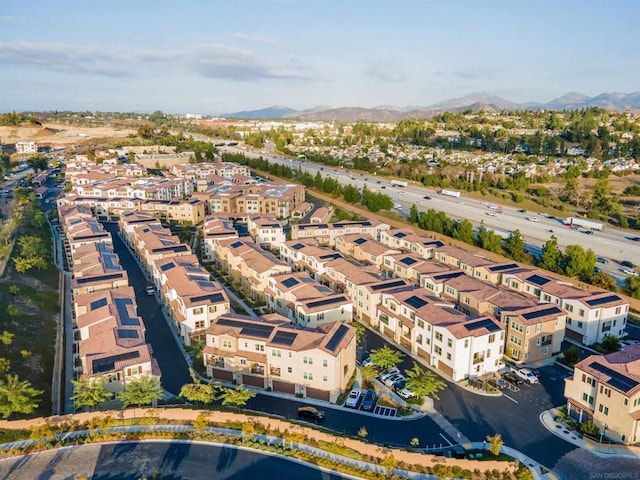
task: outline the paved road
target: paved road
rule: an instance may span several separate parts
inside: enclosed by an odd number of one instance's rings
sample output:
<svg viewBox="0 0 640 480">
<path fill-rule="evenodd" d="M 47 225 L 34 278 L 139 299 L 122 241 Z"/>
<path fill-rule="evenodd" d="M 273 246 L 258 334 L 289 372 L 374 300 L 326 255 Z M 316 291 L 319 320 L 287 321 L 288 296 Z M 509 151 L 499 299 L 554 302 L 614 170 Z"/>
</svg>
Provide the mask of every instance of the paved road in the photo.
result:
<svg viewBox="0 0 640 480">
<path fill-rule="evenodd" d="M 130 284 L 135 290 L 138 312 L 145 324 L 147 341 L 151 344 L 154 356 L 157 360 L 162 373 L 161 382 L 163 388 L 169 392 L 177 396 L 185 383 L 191 383 L 188 366 L 179 346 L 178 346 L 155 298 L 146 294 L 145 289 L 145 277 L 135 259 L 117 233 L 118 225 L 114 223 L 104 223 L 105 228 L 112 234 L 114 249 L 119 256 L 121 264 L 127 272 Z"/>
<path fill-rule="evenodd" d="M 324 472 L 289 460 L 271 456 L 259 452 L 240 450 L 229 447 L 217 447 L 208 445 L 183 443 L 128 442 L 101 446 L 92 445 L 45 452 L 0 461 L 0 478 L 66 480 L 82 474 L 93 480 L 136 480 L 144 476 L 150 478 L 156 470 L 163 479 L 180 480 L 220 479 L 247 480 L 257 478 L 287 480 L 297 480 L 303 478 L 307 480 L 337 480 L 345 478 L 337 474 Z"/>
</svg>

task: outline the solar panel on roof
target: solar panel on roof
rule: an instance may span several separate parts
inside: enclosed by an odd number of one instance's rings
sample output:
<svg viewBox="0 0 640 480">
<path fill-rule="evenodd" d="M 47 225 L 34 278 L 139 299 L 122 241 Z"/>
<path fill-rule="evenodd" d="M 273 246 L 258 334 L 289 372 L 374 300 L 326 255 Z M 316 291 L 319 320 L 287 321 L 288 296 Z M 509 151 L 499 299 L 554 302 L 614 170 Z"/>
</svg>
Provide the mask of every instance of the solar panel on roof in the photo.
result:
<svg viewBox="0 0 640 480">
<path fill-rule="evenodd" d="M 414 308 L 418 309 L 426 305 L 428 302 L 414 295 L 410 297 L 404 302 L 408 305 L 413 307 Z"/>
<path fill-rule="evenodd" d="M 554 306 L 555 307 L 548 308 L 541 310 L 529 312 L 522 314 L 522 317 L 527 320 L 531 320 L 549 315 L 558 314 L 562 313 L 562 310 Z"/>
<path fill-rule="evenodd" d="M 243 245 L 243 242 L 238 241 L 231 244 L 232 249 L 233 248 L 237 248 Z"/>
<path fill-rule="evenodd" d="M 596 306 L 612 302 L 620 301 L 621 299 L 619 296 L 615 295 L 610 295 L 608 296 L 584 301 L 590 306 Z"/>
<path fill-rule="evenodd" d="M 452 272 L 436 275 L 433 278 L 437 280 L 443 280 L 455 278 L 456 278 L 465 274 L 464 273 L 460 271 L 456 271 Z"/>
<path fill-rule="evenodd" d="M 483 319 L 476 322 L 466 324 L 465 327 L 468 331 L 474 331 L 482 328 L 486 328 L 490 332 L 500 330 L 500 326 L 499 326 L 493 321 L 489 319 Z"/>
<path fill-rule="evenodd" d="M 212 303 L 217 303 L 223 301 L 224 301 L 224 297 L 222 293 L 214 293 L 214 294 L 199 296 L 191 298 L 192 303 L 198 303 L 204 301 L 209 301 Z"/>
<path fill-rule="evenodd" d="M 122 325 L 127 326 L 139 326 L 140 324 L 138 317 L 130 317 L 129 312 L 127 307 L 133 305 L 132 299 L 128 298 L 115 298 L 114 302 L 116 306 L 119 318 Z"/>
<path fill-rule="evenodd" d="M 92 369 L 94 373 L 101 373 L 110 371 L 115 368 L 115 363 L 130 360 L 136 359 L 140 357 L 139 351 L 133 351 L 120 354 L 105 358 L 96 359 L 92 361 Z"/>
<path fill-rule="evenodd" d="M 305 245 L 301 243 L 296 243 L 296 244 L 291 247 L 291 248 L 295 250 L 299 250 L 305 247 Z"/>
<path fill-rule="evenodd" d="M 340 296 L 338 297 L 330 298 L 316 301 L 310 302 L 306 305 L 310 308 L 315 308 L 329 305 L 346 301 L 346 297 L 344 296 Z"/>
<path fill-rule="evenodd" d="M 398 232 L 393 235 L 393 236 L 397 238 L 405 238 L 403 237 L 407 236 L 407 234 L 403 232 Z"/>
<path fill-rule="evenodd" d="M 639 382 L 636 381 L 612 369 L 593 360 L 589 365 L 591 368 L 610 377 L 610 379 L 607 383 L 613 387 L 625 393 L 626 393 L 638 386 Z"/>
<path fill-rule="evenodd" d="M 160 267 L 161 271 L 167 271 L 175 267 L 175 264 L 172 262 L 170 263 L 165 264 Z"/>
<path fill-rule="evenodd" d="M 199 280 L 196 282 L 200 287 L 205 288 L 214 288 L 215 286 L 214 282 L 202 280 Z"/>
<path fill-rule="evenodd" d="M 518 265 L 514 263 L 510 263 L 512 264 L 501 265 L 497 265 L 489 268 L 490 271 L 497 272 L 504 270 L 516 268 L 518 268 Z"/>
<path fill-rule="evenodd" d="M 115 274 L 94 276 L 78 278 L 76 281 L 79 284 L 84 284 L 99 281 L 111 280 L 121 278 L 123 277 L 123 273 L 117 273 Z"/>
<path fill-rule="evenodd" d="M 240 334 L 242 335 L 260 338 L 269 338 L 273 330 L 273 327 L 266 327 L 259 325 L 250 325 L 241 329 Z"/>
<path fill-rule="evenodd" d="M 298 280 L 292 277 L 290 277 L 283 281 L 282 284 L 284 286 L 287 288 L 291 288 L 291 287 L 296 285 L 300 283 Z"/>
<path fill-rule="evenodd" d="M 366 242 L 367 240 L 363 238 L 359 238 L 353 241 L 355 242 L 352 242 L 358 245 L 362 245 L 361 244 Z"/>
<path fill-rule="evenodd" d="M 93 311 L 107 305 L 107 301 L 106 297 L 105 297 L 90 303 L 90 311 Z"/>
<path fill-rule="evenodd" d="M 541 286 L 551 281 L 550 279 L 537 275 L 533 275 L 529 277 L 528 276 L 527 281 L 535 284 Z"/>
<path fill-rule="evenodd" d="M 135 329 L 117 329 L 117 333 L 118 337 L 122 338 L 133 339 L 139 339 L 139 334 L 137 330 Z"/>
<path fill-rule="evenodd" d="M 418 262 L 414 258 L 408 257 L 404 257 L 404 258 L 400 260 L 400 262 L 408 266 L 412 265 Z"/>
<path fill-rule="evenodd" d="M 328 342 L 326 346 L 327 349 L 333 352 L 336 350 L 340 343 L 344 338 L 349 329 L 346 325 L 340 325 L 334 334 Z"/>
<path fill-rule="evenodd" d="M 121 270 L 122 268 L 118 265 L 113 262 L 118 258 L 115 254 L 106 254 L 103 256 L 105 267 L 108 270 Z"/>
<path fill-rule="evenodd" d="M 374 291 L 378 291 L 383 289 L 392 288 L 405 285 L 406 283 L 402 280 L 398 280 L 391 282 L 382 284 L 374 285 L 370 288 Z"/>
<path fill-rule="evenodd" d="M 270 343 L 287 346 L 291 346 L 294 342 L 297 337 L 297 333 L 291 332 L 281 331 L 277 331 Z"/>
</svg>

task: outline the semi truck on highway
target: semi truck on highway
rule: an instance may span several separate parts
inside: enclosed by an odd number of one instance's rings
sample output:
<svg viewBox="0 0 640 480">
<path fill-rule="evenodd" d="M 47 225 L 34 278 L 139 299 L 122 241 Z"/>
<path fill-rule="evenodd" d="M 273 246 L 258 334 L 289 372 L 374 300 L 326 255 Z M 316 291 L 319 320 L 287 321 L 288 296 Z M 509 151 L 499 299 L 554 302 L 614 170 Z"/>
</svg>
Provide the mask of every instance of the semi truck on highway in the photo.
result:
<svg viewBox="0 0 640 480">
<path fill-rule="evenodd" d="M 564 225 L 569 226 L 576 226 L 598 231 L 603 229 L 604 225 L 601 223 L 581 218 L 577 217 L 569 217 L 564 220 Z"/>
<path fill-rule="evenodd" d="M 402 187 L 406 187 L 408 186 L 408 182 L 405 181 L 393 180 L 390 182 L 391 186 Z"/>
<path fill-rule="evenodd" d="M 454 197 L 459 198 L 460 196 L 460 192 L 458 191 L 446 189 L 441 189 L 439 193 L 443 195 L 451 196 Z"/>
</svg>

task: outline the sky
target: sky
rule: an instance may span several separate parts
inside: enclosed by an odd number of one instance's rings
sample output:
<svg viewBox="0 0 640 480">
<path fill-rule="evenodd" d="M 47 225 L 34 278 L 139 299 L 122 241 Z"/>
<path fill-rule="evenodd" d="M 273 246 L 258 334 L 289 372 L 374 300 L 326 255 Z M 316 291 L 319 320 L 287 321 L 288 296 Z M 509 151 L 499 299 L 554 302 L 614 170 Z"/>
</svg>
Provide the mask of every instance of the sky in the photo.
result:
<svg viewBox="0 0 640 480">
<path fill-rule="evenodd" d="M 605 92 L 631 92 L 640 90 L 640 0 L 539 0 L 532 1 L 454 0 L 111 0 L 104 2 L 60 0 L 0 0 L 0 112 L 53 110 L 191 113 L 214 115 L 281 105 L 300 110 L 321 106 L 337 107 L 422 106 L 483 90 L 515 102 L 546 102 L 575 90 L 590 96 Z"/>
</svg>

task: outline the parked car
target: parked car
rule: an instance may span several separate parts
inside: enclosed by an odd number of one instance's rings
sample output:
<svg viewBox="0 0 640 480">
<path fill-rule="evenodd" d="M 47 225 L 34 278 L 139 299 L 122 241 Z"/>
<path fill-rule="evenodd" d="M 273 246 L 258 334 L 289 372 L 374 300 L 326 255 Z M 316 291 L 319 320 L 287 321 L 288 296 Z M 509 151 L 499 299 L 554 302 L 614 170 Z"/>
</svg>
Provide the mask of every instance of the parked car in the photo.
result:
<svg viewBox="0 0 640 480">
<path fill-rule="evenodd" d="M 504 389 L 507 385 L 507 381 L 502 378 L 493 378 L 488 380 L 488 383 L 494 387 L 500 389 Z"/>
<path fill-rule="evenodd" d="M 379 377 L 381 381 L 383 381 L 388 377 L 392 375 L 399 374 L 400 374 L 400 372 L 398 368 L 391 368 L 381 373 Z"/>
<path fill-rule="evenodd" d="M 397 392 L 399 396 L 405 399 L 412 398 L 410 397 L 415 397 L 415 393 L 414 393 L 410 390 L 406 388 L 403 389 Z"/>
<path fill-rule="evenodd" d="M 386 377 L 383 381 L 386 386 L 391 387 L 392 387 L 396 381 L 403 379 L 405 379 L 403 375 L 399 373 Z"/>
<path fill-rule="evenodd" d="M 152 285 L 147 285 L 145 289 L 146 293 L 150 296 L 155 295 L 155 287 Z"/>
<path fill-rule="evenodd" d="M 397 380 L 393 383 L 392 388 L 396 391 L 404 389 L 405 386 L 407 382 L 406 378 L 402 377 L 401 379 Z"/>
<path fill-rule="evenodd" d="M 526 368 L 522 368 L 515 371 L 516 375 L 531 384 L 535 384 L 539 383 L 539 382 L 538 378 L 534 375 L 532 371 Z"/>
<path fill-rule="evenodd" d="M 357 405 L 360 398 L 361 394 L 362 393 L 360 389 L 355 388 L 353 389 L 352 389 L 345 403 L 345 406 L 348 407 L 355 408 Z"/>
<path fill-rule="evenodd" d="M 515 373 L 511 372 L 505 372 L 502 376 L 503 378 L 513 384 L 520 385 L 524 383 L 524 380 L 517 376 L 516 375 Z"/>
<path fill-rule="evenodd" d="M 375 391 L 372 389 L 370 389 L 365 392 L 362 403 L 362 409 L 367 410 L 367 411 L 372 409 L 374 405 L 376 397 Z"/>
<path fill-rule="evenodd" d="M 310 406 L 303 406 L 298 408 L 298 418 L 311 421 L 320 421 L 324 420 L 325 416 L 325 412 L 314 407 Z"/>
</svg>

